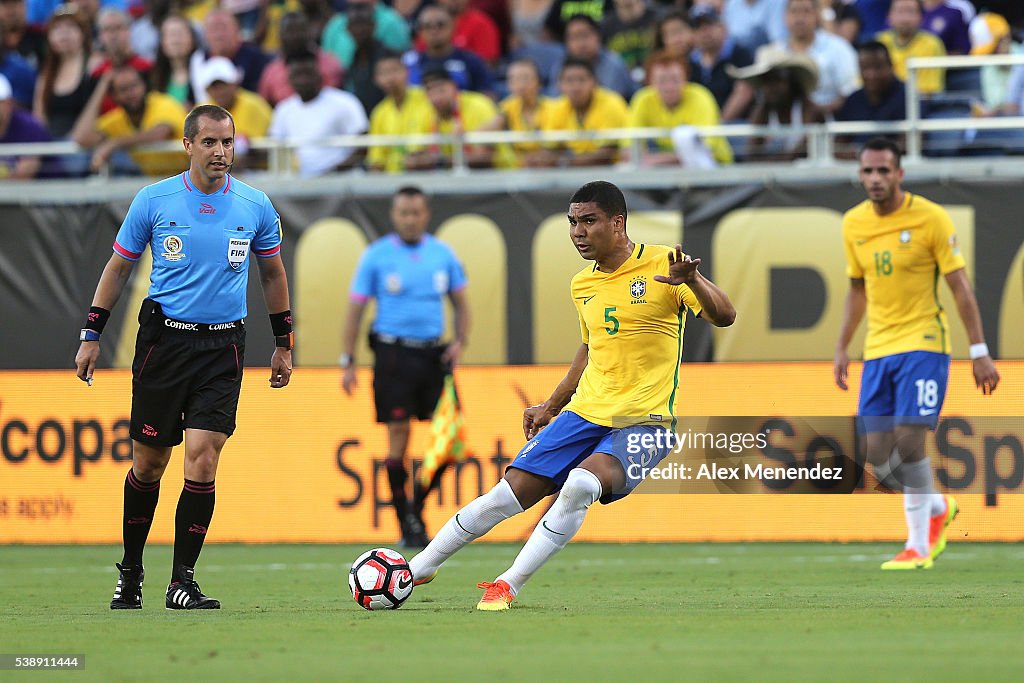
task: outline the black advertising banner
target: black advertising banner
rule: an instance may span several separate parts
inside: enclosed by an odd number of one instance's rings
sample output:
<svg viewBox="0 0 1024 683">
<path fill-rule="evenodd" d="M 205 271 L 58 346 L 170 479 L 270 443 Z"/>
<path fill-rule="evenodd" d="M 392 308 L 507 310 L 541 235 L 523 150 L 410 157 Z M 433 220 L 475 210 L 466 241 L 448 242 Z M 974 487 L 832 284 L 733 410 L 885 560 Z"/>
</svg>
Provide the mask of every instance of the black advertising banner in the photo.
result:
<svg viewBox="0 0 1024 683">
<path fill-rule="evenodd" d="M 629 234 L 635 241 L 671 244 L 681 240 L 687 253 L 702 259 L 701 269 L 731 294 L 740 313 L 733 328 L 713 331 L 701 320 L 687 322 L 684 360 L 763 361 L 830 360 L 848 284 L 839 234 L 842 212 L 864 199 L 856 184 L 831 182 L 818 185 L 749 185 L 725 188 L 627 192 Z M 475 323 L 465 361 L 471 364 L 565 363 L 579 344 L 578 327 L 568 292 L 569 278 L 585 265 L 571 244 L 565 218 L 569 192 L 508 192 L 487 194 L 436 194 L 431 197 L 433 230 L 456 251 L 470 278 L 468 296 Z M 103 204 L 0 206 L 0 290 L 2 369 L 71 368 L 77 344 L 77 333 L 127 206 L 128 201 Z M 340 334 L 350 279 L 365 245 L 388 231 L 389 196 L 273 198 L 282 219 L 284 261 L 289 273 L 297 322 L 297 363 L 333 366 L 340 350 Z M 907 188 L 944 205 L 951 212 L 977 293 L 989 346 L 1001 358 L 1024 358 L 1024 287 L 1022 269 L 1024 199 L 1009 182 L 962 183 L 907 184 Z M 130 364 L 137 308 L 148 287 L 149 258 L 144 255 L 105 332 L 102 366 Z M 265 366 L 273 347 L 255 266 L 250 264 L 248 363 Z M 967 341 L 947 290 L 944 300 L 952 322 L 955 356 L 963 357 Z"/>
</svg>

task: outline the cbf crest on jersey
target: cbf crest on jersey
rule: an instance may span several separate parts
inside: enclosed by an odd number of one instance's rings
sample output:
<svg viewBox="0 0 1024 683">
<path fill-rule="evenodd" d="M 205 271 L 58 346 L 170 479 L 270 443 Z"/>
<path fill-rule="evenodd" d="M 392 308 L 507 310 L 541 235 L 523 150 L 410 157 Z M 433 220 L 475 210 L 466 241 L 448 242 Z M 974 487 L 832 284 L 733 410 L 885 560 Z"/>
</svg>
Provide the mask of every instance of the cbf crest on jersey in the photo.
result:
<svg viewBox="0 0 1024 683">
<path fill-rule="evenodd" d="M 250 247 L 251 239 L 235 238 L 230 238 L 228 244 L 228 262 L 232 269 L 237 271 L 245 263 Z"/>
<path fill-rule="evenodd" d="M 165 260 L 173 262 L 180 260 L 184 258 L 183 245 L 182 239 L 178 236 L 174 235 L 170 235 L 164 238 L 162 246 L 164 250 L 162 256 Z"/>
<path fill-rule="evenodd" d="M 630 294 L 633 300 L 630 302 L 634 304 L 645 303 L 647 302 L 643 299 L 646 293 L 646 279 L 643 277 L 636 277 L 629 282 Z"/>
</svg>

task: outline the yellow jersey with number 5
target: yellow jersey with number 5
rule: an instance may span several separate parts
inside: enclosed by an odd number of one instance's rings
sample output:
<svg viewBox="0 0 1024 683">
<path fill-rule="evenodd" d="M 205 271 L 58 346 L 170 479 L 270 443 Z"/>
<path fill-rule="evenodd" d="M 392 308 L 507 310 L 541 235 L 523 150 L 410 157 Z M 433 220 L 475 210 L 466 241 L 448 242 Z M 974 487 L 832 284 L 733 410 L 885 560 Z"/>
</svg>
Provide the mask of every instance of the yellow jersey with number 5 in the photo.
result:
<svg viewBox="0 0 1024 683">
<path fill-rule="evenodd" d="M 864 360 L 913 351 L 928 351 L 951 354 L 948 318 L 938 300 L 939 277 L 965 267 L 952 221 L 944 208 L 920 196 L 905 192 L 903 204 L 896 211 L 884 216 L 877 215 L 869 199 L 845 213 L 843 221 L 843 234 L 848 277 L 865 280 L 868 328 L 864 352 Z"/>
<path fill-rule="evenodd" d="M 632 254 L 614 273 L 603 273 L 591 264 L 571 279 L 571 293 L 579 316 L 583 344 L 588 344 L 588 362 L 573 398 L 565 408 L 596 424 L 619 428 L 633 424 L 670 424 L 678 392 L 678 377 L 686 310 L 699 314 L 702 307 L 693 292 L 685 285 L 674 286 L 654 281 L 654 275 L 668 275 L 670 248 L 658 245 L 635 244 Z"/>
</svg>

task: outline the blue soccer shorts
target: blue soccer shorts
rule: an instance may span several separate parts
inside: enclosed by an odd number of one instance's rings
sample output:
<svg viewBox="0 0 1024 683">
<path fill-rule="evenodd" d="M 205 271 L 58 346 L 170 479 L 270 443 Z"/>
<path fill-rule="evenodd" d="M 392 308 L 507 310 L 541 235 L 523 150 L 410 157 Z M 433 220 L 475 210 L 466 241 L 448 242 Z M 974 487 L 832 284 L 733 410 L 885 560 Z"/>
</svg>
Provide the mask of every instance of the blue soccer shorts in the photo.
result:
<svg viewBox="0 0 1024 683">
<path fill-rule="evenodd" d="M 626 474 L 625 485 L 612 492 L 603 492 L 601 502 L 606 504 L 623 498 L 641 483 L 643 470 L 653 468 L 670 453 L 670 441 L 664 436 L 670 433 L 663 427 L 652 425 L 638 425 L 619 429 L 595 424 L 570 411 L 564 411 L 521 449 L 509 467 L 523 470 L 553 480 L 553 491 L 560 490 L 570 472 L 593 453 L 604 453 L 618 459 Z M 662 433 L 661 448 L 656 447 L 658 432 Z"/>
<path fill-rule="evenodd" d="M 891 431 L 897 424 L 918 424 L 925 425 L 932 429 L 936 427 L 947 389 L 950 361 L 949 354 L 924 351 L 914 351 L 868 360 L 864 364 L 858 412 L 858 427 L 861 432 Z"/>
</svg>

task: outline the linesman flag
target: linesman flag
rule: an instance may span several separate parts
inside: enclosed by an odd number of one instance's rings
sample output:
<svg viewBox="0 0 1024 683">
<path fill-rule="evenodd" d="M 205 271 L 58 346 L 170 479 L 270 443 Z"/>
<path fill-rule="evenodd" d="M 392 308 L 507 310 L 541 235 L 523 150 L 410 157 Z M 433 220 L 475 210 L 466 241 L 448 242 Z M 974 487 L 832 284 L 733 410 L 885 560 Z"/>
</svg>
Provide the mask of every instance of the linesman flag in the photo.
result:
<svg viewBox="0 0 1024 683">
<path fill-rule="evenodd" d="M 436 486 L 435 474 L 439 474 L 451 463 L 464 461 L 468 454 L 465 443 L 464 426 L 464 418 L 453 375 L 449 373 L 445 377 L 443 389 L 437 405 L 434 411 L 431 428 L 431 444 L 426 451 L 420 471 L 421 484 L 429 490 Z"/>
</svg>

